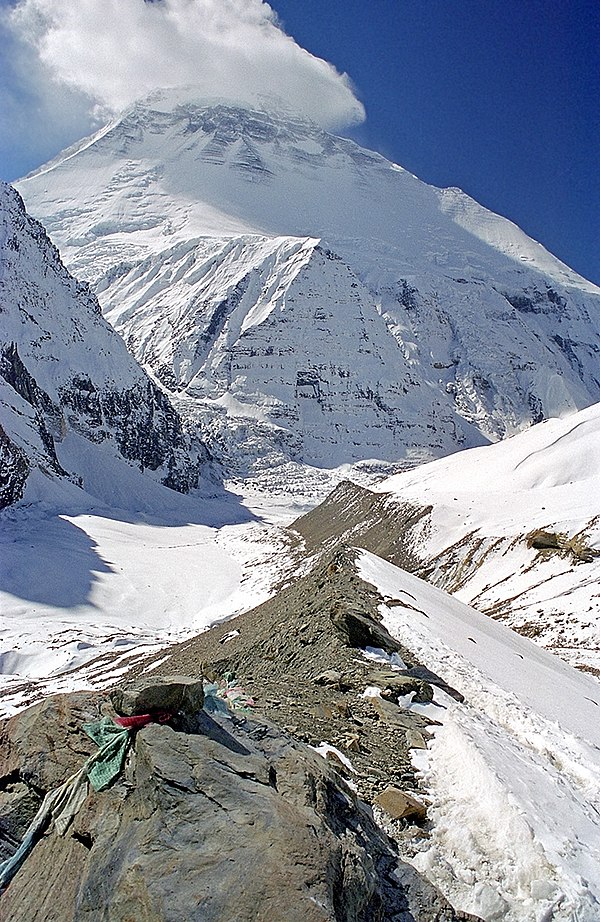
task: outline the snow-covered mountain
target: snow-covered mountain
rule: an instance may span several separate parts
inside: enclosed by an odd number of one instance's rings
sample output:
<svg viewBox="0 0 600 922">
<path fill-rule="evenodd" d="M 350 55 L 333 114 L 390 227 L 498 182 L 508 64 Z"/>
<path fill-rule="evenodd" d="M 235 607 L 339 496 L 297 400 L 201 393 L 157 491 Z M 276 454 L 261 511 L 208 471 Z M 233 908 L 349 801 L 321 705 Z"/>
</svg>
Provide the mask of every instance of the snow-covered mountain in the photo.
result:
<svg viewBox="0 0 600 922">
<path fill-rule="evenodd" d="M 490 922 L 595 922 L 599 915 L 598 814 L 600 783 L 598 722 L 600 405 L 598 291 L 514 227 L 456 190 L 436 190 L 385 159 L 302 121 L 198 99 L 189 89 L 158 93 L 18 184 L 33 212 L 47 225 L 78 282 L 12 188 L 0 185 L 0 713 L 13 713 L 43 694 L 111 685 L 130 670 L 234 668 L 269 718 L 300 739 L 289 702 L 329 735 L 304 740 L 352 765 L 360 759 L 368 785 L 387 783 L 386 768 L 420 786 L 429 808 L 421 830 L 375 817 L 410 850 L 410 858 L 460 908 Z M 181 418 L 238 477 L 257 475 L 262 492 L 247 481 L 240 490 L 257 519 L 232 495 L 181 495 L 197 483 L 208 455 L 201 442 L 191 449 Z M 315 493 L 350 472 L 354 481 L 386 469 L 385 461 L 404 465 L 476 446 L 388 478 L 375 491 L 347 482 L 289 531 L 278 526 L 315 505 Z M 432 685 L 433 703 L 414 703 L 414 691 L 390 701 L 387 685 L 359 683 L 362 662 L 395 680 L 411 671 Z M 364 641 L 350 641 L 342 658 L 322 622 L 356 624 Z M 5 776 L 1 810 L 19 796 L 14 770 Z M 368 748 L 370 724 L 384 729 L 385 753 Z M 152 373 L 146 376 L 101 312 L 95 296 L 131 351 Z M 392 640 L 392 653 L 366 645 L 367 635 Z M 547 652 L 541 643 L 591 674 L 583 675 Z M 266 694 L 259 677 L 266 672 L 277 686 Z M 424 721 L 418 734 L 409 734 L 410 720 Z M 407 668 L 398 646 L 418 662 Z"/>
<path fill-rule="evenodd" d="M 39 223 L 28 216 L 18 193 L 4 182 L 0 184 L 0 458 L 3 467 L 0 485 L 0 509 L 22 498 L 28 485 L 31 494 L 47 480 L 66 480 L 90 494 L 117 504 L 139 479 L 139 472 L 145 472 L 154 480 L 184 493 L 198 484 L 207 453 L 200 443 L 192 454 L 178 416 L 165 394 L 146 374 L 128 352 L 122 340 L 102 316 L 98 302 L 86 283 L 75 280 L 62 265 L 58 252 Z"/>
<path fill-rule="evenodd" d="M 32 212 L 45 223 L 74 274 L 92 283 L 107 316 L 132 350 L 180 400 L 187 417 L 206 434 L 232 471 L 243 476 L 293 458 L 326 469 L 371 458 L 412 463 L 504 437 L 546 417 L 572 412 L 600 399 L 597 370 L 600 292 L 506 220 L 489 212 L 457 189 L 435 189 L 386 159 L 304 121 L 200 99 L 192 88 L 158 92 L 18 184 Z"/>
</svg>

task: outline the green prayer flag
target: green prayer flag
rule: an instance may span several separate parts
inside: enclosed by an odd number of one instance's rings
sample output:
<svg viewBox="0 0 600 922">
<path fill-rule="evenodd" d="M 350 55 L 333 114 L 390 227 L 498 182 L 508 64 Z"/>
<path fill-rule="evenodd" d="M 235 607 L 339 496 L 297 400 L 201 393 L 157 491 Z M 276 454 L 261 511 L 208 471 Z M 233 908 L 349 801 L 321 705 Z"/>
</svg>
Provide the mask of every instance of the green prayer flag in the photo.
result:
<svg viewBox="0 0 600 922">
<path fill-rule="evenodd" d="M 130 738 L 129 729 L 120 727 L 109 718 L 105 717 L 101 720 L 84 725 L 83 728 L 86 733 L 99 747 L 99 751 L 93 758 L 92 764 L 87 770 L 87 775 L 90 782 L 95 791 L 99 791 L 106 787 L 119 775 L 122 770 Z"/>
</svg>

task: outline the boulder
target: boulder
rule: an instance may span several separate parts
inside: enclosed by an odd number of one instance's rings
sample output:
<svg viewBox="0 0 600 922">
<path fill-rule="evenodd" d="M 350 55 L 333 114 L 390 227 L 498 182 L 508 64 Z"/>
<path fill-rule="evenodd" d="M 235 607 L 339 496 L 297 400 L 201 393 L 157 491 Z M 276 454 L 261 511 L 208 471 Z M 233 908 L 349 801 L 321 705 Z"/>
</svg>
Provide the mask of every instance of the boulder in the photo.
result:
<svg viewBox="0 0 600 922">
<path fill-rule="evenodd" d="M 417 730 L 406 730 L 406 741 L 408 749 L 427 749 L 427 743 L 424 734 L 425 731 L 421 732 Z"/>
<path fill-rule="evenodd" d="M 19 782 L 25 783 L 30 791 L 36 794 L 40 803 L 45 793 L 56 787 L 77 770 L 96 748 L 94 744 L 81 729 L 83 724 L 99 719 L 105 699 L 101 696 L 82 693 L 67 694 L 50 697 L 7 720 L 0 722 L 0 792 L 7 792 Z"/>
<path fill-rule="evenodd" d="M 375 621 L 368 613 L 363 610 L 344 605 L 333 610 L 330 616 L 332 625 L 338 636 L 345 645 L 355 648 L 365 648 L 370 646 L 384 650 L 389 653 L 400 651 L 400 645 L 381 624 Z"/>
<path fill-rule="evenodd" d="M 342 687 L 342 674 L 335 670 L 331 669 L 323 672 L 316 676 L 313 681 L 316 685 L 333 687 L 339 689 Z"/>
<path fill-rule="evenodd" d="M 110 698 L 117 713 L 124 716 L 130 716 L 163 712 L 175 714 L 179 712 L 189 715 L 194 715 L 203 707 L 204 699 L 203 680 L 177 675 L 175 676 L 146 676 L 138 679 L 122 688 L 111 691 Z"/>
<path fill-rule="evenodd" d="M 343 742 L 344 748 L 350 752 L 360 752 L 361 750 L 360 735 L 357 733 L 345 733 L 343 737 Z"/>
<path fill-rule="evenodd" d="M 422 703 L 433 700 L 433 690 L 430 684 L 418 677 L 409 675 L 390 669 L 375 669 L 368 672 L 367 679 L 370 683 L 379 687 L 384 695 L 397 702 L 399 698 L 414 692 L 414 701 Z"/>
<path fill-rule="evenodd" d="M 421 665 L 413 666 L 406 670 L 406 674 L 413 677 L 419 678 L 433 686 L 438 687 L 455 700 L 461 703 L 465 701 L 464 696 L 439 676 L 426 667 Z"/>
<path fill-rule="evenodd" d="M 411 795 L 394 786 L 389 786 L 376 796 L 375 801 L 389 816 L 395 820 L 403 820 L 421 822 L 425 820 L 427 813 L 425 805 Z"/>
<path fill-rule="evenodd" d="M 406 730 L 417 729 L 421 729 L 436 723 L 436 722 L 412 711 L 403 709 L 393 702 L 381 697 L 377 697 L 373 696 L 368 699 L 370 704 L 376 712 L 380 720 L 393 727 Z"/>
</svg>

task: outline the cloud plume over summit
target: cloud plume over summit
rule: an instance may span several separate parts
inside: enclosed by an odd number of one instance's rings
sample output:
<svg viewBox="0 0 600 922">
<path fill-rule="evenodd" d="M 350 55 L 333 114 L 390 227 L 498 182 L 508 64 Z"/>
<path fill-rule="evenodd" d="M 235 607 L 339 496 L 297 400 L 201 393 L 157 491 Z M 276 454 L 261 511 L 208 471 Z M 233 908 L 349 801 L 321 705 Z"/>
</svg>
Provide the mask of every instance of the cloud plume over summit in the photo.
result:
<svg viewBox="0 0 600 922">
<path fill-rule="evenodd" d="M 243 103 L 268 102 L 264 95 L 272 96 L 275 104 L 312 119 L 327 128 L 338 128 L 362 121 L 365 111 L 355 95 L 348 77 L 336 71 L 332 65 L 308 53 L 280 28 L 274 10 L 261 0 L 80 0 L 18 0 L 8 18 L 12 34 L 32 46 L 44 70 L 55 82 L 87 96 L 103 112 L 115 112 L 155 88 L 194 84 L 208 97 L 224 97 Z"/>
</svg>

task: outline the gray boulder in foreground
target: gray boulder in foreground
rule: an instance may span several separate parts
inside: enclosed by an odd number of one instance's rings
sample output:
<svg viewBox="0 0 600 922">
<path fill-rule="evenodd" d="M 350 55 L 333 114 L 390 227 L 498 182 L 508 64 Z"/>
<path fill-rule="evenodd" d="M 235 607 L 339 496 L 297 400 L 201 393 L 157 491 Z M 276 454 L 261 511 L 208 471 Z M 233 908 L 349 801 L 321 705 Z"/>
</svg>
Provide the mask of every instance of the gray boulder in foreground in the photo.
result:
<svg viewBox="0 0 600 922">
<path fill-rule="evenodd" d="M 194 720 L 186 719 L 186 733 L 168 725 L 152 724 L 138 731 L 123 774 L 106 792 L 91 793 L 64 839 L 51 831 L 43 837 L 0 899 L 1 922 L 278 922 L 447 922 L 466 917 L 452 910 L 442 897 L 409 866 L 398 861 L 392 844 L 332 767 L 310 748 L 293 740 L 265 720 L 214 718 L 202 711 Z M 84 722 L 98 718 L 103 699 L 97 695 L 79 693 L 49 698 L 0 725 L 0 845 L 10 854 L 44 794 L 82 765 L 94 746 L 80 728 Z"/>
<path fill-rule="evenodd" d="M 131 683 L 126 684 L 123 688 L 115 688 L 109 696 L 118 714 L 128 716 L 160 712 L 195 714 L 202 708 L 204 701 L 203 680 L 176 675 L 168 676 L 142 677 Z"/>
</svg>

